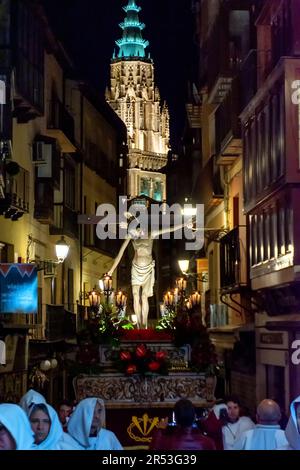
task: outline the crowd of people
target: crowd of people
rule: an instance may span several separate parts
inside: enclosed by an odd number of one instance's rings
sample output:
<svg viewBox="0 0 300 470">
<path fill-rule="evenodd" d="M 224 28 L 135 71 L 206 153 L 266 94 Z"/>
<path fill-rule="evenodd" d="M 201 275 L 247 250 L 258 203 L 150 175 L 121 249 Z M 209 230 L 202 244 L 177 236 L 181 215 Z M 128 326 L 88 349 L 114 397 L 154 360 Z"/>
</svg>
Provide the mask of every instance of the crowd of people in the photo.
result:
<svg viewBox="0 0 300 470">
<path fill-rule="evenodd" d="M 119 450 L 123 449 L 115 434 L 105 428 L 105 408 L 103 400 L 98 398 L 87 398 L 81 401 L 74 408 L 72 404 L 65 401 L 60 404 L 57 412 L 45 399 L 41 394 L 33 390 L 29 390 L 22 398 L 19 405 L 15 404 L 0 404 L 0 450 Z"/>
<path fill-rule="evenodd" d="M 168 418 L 162 419 L 154 432 L 149 450 L 300 450 L 300 396 L 290 404 L 290 415 L 286 427 L 282 430 L 282 414 L 279 406 L 273 399 L 265 399 L 257 406 L 255 423 L 250 417 L 241 415 L 241 407 L 238 397 L 230 396 L 222 403 L 216 404 L 204 419 L 197 420 L 196 411 L 191 401 L 186 399 L 181 399 L 175 404 L 174 411 L 175 421 L 169 423 Z M 109 451 L 124 450 L 115 434 L 105 428 L 105 405 L 102 399 L 94 397 L 84 399 L 74 406 L 68 401 L 61 402 L 57 410 L 47 403 L 42 394 L 30 389 L 22 398 L 19 404 L 0 404 L 0 450 L 104 450 Z"/>
</svg>

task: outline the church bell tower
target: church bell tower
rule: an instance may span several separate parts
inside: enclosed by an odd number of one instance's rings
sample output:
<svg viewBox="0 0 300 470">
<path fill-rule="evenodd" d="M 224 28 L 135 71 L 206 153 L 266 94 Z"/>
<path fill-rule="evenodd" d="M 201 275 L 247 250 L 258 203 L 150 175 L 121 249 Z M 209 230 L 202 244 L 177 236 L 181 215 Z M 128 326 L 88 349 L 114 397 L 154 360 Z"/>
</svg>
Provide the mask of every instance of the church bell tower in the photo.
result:
<svg viewBox="0 0 300 470">
<path fill-rule="evenodd" d="M 144 195 L 161 202 L 166 200 L 166 176 L 160 171 L 167 163 L 167 157 L 169 149 L 169 113 L 166 103 L 161 104 L 160 94 L 154 80 L 154 65 L 149 53 L 146 57 L 146 49 L 150 43 L 141 36 L 146 25 L 140 22 L 139 15 L 141 8 L 137 5 L 135 0 L 128 0 L 128 4 L 122 8 L 126 14 L 124 21 L 119 25 L 123 32 L 122 38 L 116 41 L 118 52 L 114 53 L 111 63 L 111 79 L 110 88 L 106 92 L 106 98 L 109 104 L 124 122 L 127 128 L 129 153 L 128 197 L 132 198 Z"/>
</svg>

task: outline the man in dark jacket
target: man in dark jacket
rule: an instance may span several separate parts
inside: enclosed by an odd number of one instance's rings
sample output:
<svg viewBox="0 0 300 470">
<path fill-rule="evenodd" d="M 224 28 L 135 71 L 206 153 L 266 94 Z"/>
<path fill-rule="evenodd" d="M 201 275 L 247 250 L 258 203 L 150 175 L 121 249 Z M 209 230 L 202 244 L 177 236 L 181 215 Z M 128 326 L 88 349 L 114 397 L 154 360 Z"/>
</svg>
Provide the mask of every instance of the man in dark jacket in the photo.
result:
<svg viewBox="0 0 300 470">
<path fill-rule="evenodd" d="M 168 426 L 168 418 L 162 420 L 158 428 L 154 434 L 150 447 L 151 450 L 215 450 L 215 444 L 211 439 L 204 436 L 196 426 L 196 428 L 192 427 L 195 422 L 195 410 L 190 400 L 184 399 L 180 399 L 175 405 L 174 412 L 175 414 L 176 426 Z"/>
</svg>

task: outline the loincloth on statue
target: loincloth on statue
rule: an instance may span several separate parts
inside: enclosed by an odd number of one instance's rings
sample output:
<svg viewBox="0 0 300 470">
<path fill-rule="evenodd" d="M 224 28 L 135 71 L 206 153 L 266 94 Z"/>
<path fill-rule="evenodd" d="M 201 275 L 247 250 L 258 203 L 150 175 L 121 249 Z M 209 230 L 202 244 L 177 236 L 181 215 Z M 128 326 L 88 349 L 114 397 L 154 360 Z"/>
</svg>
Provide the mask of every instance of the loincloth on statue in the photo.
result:
<svg viewBox="0 0 300 470">
<path fill-rule="evenodd" d="M 131 282 L 132 286 L 143 286 L 143 293 L 149 297 L 153 296 L 153 288 L 155 280 L 155 261 L 153 260 L 149 265 L 141 267 L 132 262 L 131 277 Z"/>
</svg>

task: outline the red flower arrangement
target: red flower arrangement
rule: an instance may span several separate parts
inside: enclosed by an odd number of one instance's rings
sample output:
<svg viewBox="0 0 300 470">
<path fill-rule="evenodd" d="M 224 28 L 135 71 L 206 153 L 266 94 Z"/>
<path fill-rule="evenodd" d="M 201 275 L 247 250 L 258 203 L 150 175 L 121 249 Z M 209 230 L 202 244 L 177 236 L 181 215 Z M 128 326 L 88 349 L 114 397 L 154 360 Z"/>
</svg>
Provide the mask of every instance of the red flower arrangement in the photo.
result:
<svg viewBox="0 0 300 470">
<path fill-rule="evenodd" d="M 119 356 L 117 361 L 117 365 L 120 370 L 128 375 L 132 375 L 137 373 L 145 375 L 154 373 L 161 374 L 168 374 L 168 368 L 167 351 L 154 351 L 149 348 L 144 344 L 140 344 L 133 350 L 123 350 L 125 349 L 119 351 Z"/>
<path fill-rule="evenodd" d="M 160 331 L 150 328 L 148 329 L 140 329 L 124 330 L 122 336 L 122 341 L 146 341 L 144 342 L 153 341 L 172 341 L 172 335 L 170 332 L 166 331 Z"/>
</svg>

